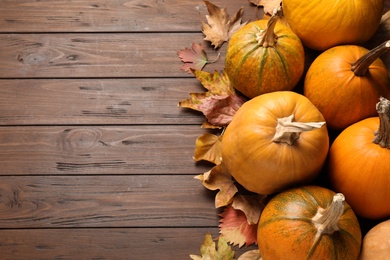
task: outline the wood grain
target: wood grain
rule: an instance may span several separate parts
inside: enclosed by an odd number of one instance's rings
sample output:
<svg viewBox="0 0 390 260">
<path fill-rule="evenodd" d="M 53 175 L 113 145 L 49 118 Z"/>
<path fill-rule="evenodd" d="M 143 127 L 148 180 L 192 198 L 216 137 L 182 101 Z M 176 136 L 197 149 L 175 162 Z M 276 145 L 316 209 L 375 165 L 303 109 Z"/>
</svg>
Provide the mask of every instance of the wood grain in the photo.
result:
<svg viewBox="0 0 390 260">
<path fill-rule="evenodd" d="M 0 127 L 0 175 L 52 175 L 59 174 L 63 175 L 74 174 L 187 174 L 198 174 L 210 170 L 210 165 L 202 164 L 195 164 L 192 158 L 194 151 L 196 138 L 205 131 L 198 126 L 175 126 L 167 125 L 161 126 L 118 126 L 96 127 L 86 126 L 20 127 Z"/>
<path fill-rule="evenodd" d="M 177 78 L 152 79 L 146 78 L 144 79 L 50 79 L 26 80 L 0 80 L 0 125 L 73 125 L 77 124 L 88 125 L 109 125 L 174 124 L 195 124 L 199 126 L 206 120 L 202 114 L 189 109 L 180 108 L 177 106 L 179 101 L 190 97 L 189 92 L 203 92 L 207 90 L 197 81 L 191 78 Z"/>
<path fill-rule="evenodd" d="M 176 175 L 164 176 L 160 175 L 140 176 L 129 176 L 26 176 L 20 177 L 14 176 L 0 177 L 0 228 L 41 228 L 66 227 L 70 228 L 81 227 L 201 227 L 218 226 L 218 213 L 214 206 L 214 201 L 210 193 L 206 191 L 200 181 L 196 179 L 191 175 Z"/>
</svg>

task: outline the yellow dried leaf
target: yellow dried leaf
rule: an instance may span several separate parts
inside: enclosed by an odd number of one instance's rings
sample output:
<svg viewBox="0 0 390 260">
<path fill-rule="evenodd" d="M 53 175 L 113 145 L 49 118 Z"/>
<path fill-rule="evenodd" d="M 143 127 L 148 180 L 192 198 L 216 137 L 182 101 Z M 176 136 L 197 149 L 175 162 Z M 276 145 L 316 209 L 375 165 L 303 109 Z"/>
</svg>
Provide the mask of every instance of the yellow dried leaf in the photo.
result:
<svg viewBox="0 0 390 260">
<path fill-rule="evenodd" d="M 220 137 L 217 136 L 213 134 L 208 133 L 204 133 L 202 136 L 198 137 L 196 141 L 196 145 L 194 157 L 194 160 L 197 161 L 205 160 L 213 163 L 217 165 L 221 163 L 222 159 L 221 154 L 221 142 Z"/>
</svg>

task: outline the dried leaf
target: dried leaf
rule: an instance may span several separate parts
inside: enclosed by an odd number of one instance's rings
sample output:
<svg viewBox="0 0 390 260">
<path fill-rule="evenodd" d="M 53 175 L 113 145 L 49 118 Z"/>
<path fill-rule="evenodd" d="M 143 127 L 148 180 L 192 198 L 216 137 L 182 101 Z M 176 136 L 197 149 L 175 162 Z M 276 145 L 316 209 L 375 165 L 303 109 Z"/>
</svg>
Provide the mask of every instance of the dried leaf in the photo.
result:
<svg viewBox="0 0 390 260">
<path fill-rule="evenodd" d="M 202 70 L 205 65 L 207 64 L 208 60 L 207 54 L 206 53 L 202 44 L 192 43 L 191 49 L 187 48 L 178 51 L 177 54 L 184 64 L 182 66 L 181 70 L 182 70 L 192 74 L 191 69 Z"/>
<path fill-rule="evenodd" d="M 207 233 L 205 237 L 204 241 L 200 248 L 200 250 L 201 256 L 195 255 L 190 255 L 190 258 L 194 260 L 233 260 L 234 258 L 234 252 L 227 242 L 224 238 L 219 238 L 218 241 L 218 246 L 216 249 L 216 245 L 212 238 L 211 234 Z"/>
<path fill-rule="evenodd" d="M 264 208 L 266 204 L 266 200 L 267 196 L 263 195 L 237 195 L 233 200 L 232 207 L 237 210 L 241 210 L 246 216 L 249 225 L 250 224 L 257 224 L 259 220 L 261 213 Z"/>
<path fill-rule="evenodd" d="M 239 257 L 238 260 L 261 260 L 262 258 L 258 249 L 254 249 L 256 250 L 251 250 L 246 252 Z"/>
<path fill-rule="evenodd" d="M 221 164 L 221 142 L 220 137 L 217 136 L 213 134 L 208 133 L 204 133 L 202 136 L 198 137 L 196 141 L 196 145 L 194 157 L 194 160 L 197 161 L 205 160 L 213 163 L 217 165 Z"/>
<path fill-rule="evenodd" d="M 207 72 L 196 70 L 192 70 L 196 77 L 208 91 L 203 93 L 190 93 L 190 98 L 180 101 L 178 106 L 200 111 L 204 114 L 210 124 L 220 127 L 227 126 L 231 121 L 234 115 L 246 100 L 243 96 L 237 94 L 235 90 L 232 86 L 227 76 L 224 71 L 222 74 L 216 71 L 212 74 Z"/>
<path fill-rule="evenodd" d="M 221 218 L 219 227 L 221 236 L 225 238 L 229 243 L 235 246 L 237 245 L 241 247 L 246 244 L 247 247 L 254 243 L 257 243 L 257 224 L 249 225 L 245 213 L 240 210 L 235 210 L 231 205 L 227 206 L 222 214 L 220 214 Z"/>
<path fill-rule="evenodd" d="M 209 171 L 201 175 L 195 176 L 195 178 L 201 180 L 203 184 L 207 189 L 212 190 L 220 190 L 216 195 L 215 200 L 215 207 L 218 208 L 230 204 L 234 196 L 238 190 L 236 186 L 234 181 L 231 176 L 221 164 L 216 166 L 215 166 Z"/>
<path fill-rule="evenodd" d="M 263 6 L 264 13 L 270 15 L 272 15 L 275 9 L 279 7 L 280 7 L 282 0 L 250 0 L 250 2 L 257 6 Z"/>
<path fill-rule="evenodd" d="M 208 23 L 202 22 L 202 29 L 205 36 L 204 40 L 210 41 L 214 48 L 219 48 L 222 44 L 230 39 L 234 32 L 235 32 L 244 25 L 247 23 L 241 23 L 242 19 L 243 12 L 243 8 L 242 6 L 231 20 L 226 8 L 221 8 L 215 5 L 208 1 L 204 1 L 207 7 L 209 15 L 205 15 Z"/>
</svg>

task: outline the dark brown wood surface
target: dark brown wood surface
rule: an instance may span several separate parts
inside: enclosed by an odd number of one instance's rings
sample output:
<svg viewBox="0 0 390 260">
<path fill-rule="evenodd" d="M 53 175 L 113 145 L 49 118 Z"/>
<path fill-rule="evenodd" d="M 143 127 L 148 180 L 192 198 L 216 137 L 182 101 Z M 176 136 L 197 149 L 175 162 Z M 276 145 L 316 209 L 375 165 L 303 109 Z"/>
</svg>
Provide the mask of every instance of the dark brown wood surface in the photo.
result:
<svg viewBox="0 0 390 260">
<path fill-rule="evenodd" d="M 189 259 L 189 254 L 199 254 L 199 248 L 206 233 L 210 231 L 215 239 L 218 235 L 219 210 L 214 207 L 214 192 L 206 190 L 194 176 L 209 170 L 211 165 L 204 163 L 195 163 L 192 159 L 196 138 L 204 132 L 200 127 L 205 118 L 200 113 L 176 107 L 179 101 L 188 97 L 190 92 L 200 92 L 205 90 L 193 76 L 180 70 L 181 63 L 177 55 L 178 50 L 190 47 L 193 42 L 203 43 L 210 58 L 221 56 L 217 63 L 206 65 L 209 72 L 223 67 L 226 44 L 217 50 L 202 38 L 201 20 L 205 21 L 206 7 L 202 0 L 81 0 L 77 1 L 27 0 L 2 0 L 0 7 L 0 259 Z M 214 4 L 227 8 L 231 16 L 243 5 L 245 21 L 260 18 L 263 12 L 245 0 L 226 1 L 214 0 Z M 390 1 L 386 0 L 386 10 L 390 10 Z"/>
</svg>

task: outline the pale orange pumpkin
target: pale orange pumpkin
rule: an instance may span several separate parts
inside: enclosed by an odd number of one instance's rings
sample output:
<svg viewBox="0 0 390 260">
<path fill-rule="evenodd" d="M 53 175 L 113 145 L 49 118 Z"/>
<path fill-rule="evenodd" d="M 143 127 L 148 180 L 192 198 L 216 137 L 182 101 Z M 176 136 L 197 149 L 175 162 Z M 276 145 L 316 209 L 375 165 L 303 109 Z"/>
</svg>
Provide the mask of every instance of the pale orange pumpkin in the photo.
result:
<svg viewBox="0 0 390 260">
<path fill-rule="evenodd" d="M 239 183 L 247 190 L 261 194 L 270 194 L 291 186 L 308 182 L 314 179 L 320 171 L 325 161 L 328 152 L 329 144 L 328 132 L 323 117 L 316 107 L 303 95 L 290 91 L 277 91 L 258 96 L 244 103 L 235 114 L 231 122 L 227 127 L 222 137 L 222 162 L 226 168 L 235 179 Z"/>
<path fill-rule="evenodd" d="M 362 47 L 354 45 L 347 45 L 334 47 L 323 52 L 313 61 L 308 70 L 304 82 L 304 93 L 321 112 L 325 118 L 329 128 L 337 130 L 345 129 L 346 127 L 363 119 L 369 117 L 376 115 L 375 105 L 381 95 L 390 97 L 390 82 L 386 66 L 379 58 L 383 53 L 390 49 L 390 40 L 369 51 Z"/>
<path fill-rule="evenodd" d="M 377 224 L 369 230 L 367 234 L 364 236 L 363 241 L 361 253 L 358 260 L 388 260 L 390 255 L 390 219 Z"/>
<path fill-rule="evenodd" d="M 359 255 L 362 237 L 359 222 L 350 206 L 345 201 L 344 195 L 330 190 L 319 186 L 305 186 L 281 192 L 271 199 L 262 212 L 259 222 L 257 235 L 260 254 L 264 260 L 287 259 L 327 259 L 356 260 Z"/>
<path fill-rule="evenodd" d="M 339 134 L 332 144 L 329 153 L 328 170 L 329 176 L 333 189 L 338 192 L 342 192 L 347 197 L 347 201 L 358 215 L 371 219 L 378 219 L 390 217 L 390 101 L 382 97 L 378 105 L 379 118 L 375 117 L 365 119 L 350 126 Z"/>
<path fill-rule="evenodd" d="M 304 45 L 310 48 L 322 51 L 337 45 L 350 44 L 362 44 L 372 37 L 379 25 L 384 7 L 384 0 L 362 0 L 356 1 L 324 0 L 282 0 L 283 13 L 287 22 L 302 41 Z"/>
</svg>

